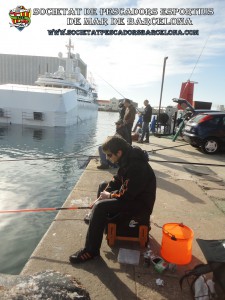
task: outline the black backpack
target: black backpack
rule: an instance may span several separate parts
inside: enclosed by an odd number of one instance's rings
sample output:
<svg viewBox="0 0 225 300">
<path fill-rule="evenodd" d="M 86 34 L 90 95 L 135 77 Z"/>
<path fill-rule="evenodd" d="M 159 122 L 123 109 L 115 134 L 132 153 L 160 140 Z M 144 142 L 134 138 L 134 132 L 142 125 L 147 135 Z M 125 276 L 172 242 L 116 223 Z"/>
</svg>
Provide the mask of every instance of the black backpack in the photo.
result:
<svg viewBox="0 0 225 300">
<path fill-rule="evenodd" d="M 213 280 L 215 284 L 215 288 L 217 295 L 217 300 L 225 300 L 225 240 L 208 240 L 196 239 L 207 261 L 207 264 L 200 264 L 196 266 L 191 270 L 186 272 L 180 279 L 180 284 L 181 290 L 184 279 L 187 279 L 189 285 L 194 295 L 194 285 L 197 279 L 201 276 L 208 273 L 213 273 Z M 209 299 L 213 299 L 211 296 L 210 289 L 208 289 L 208 293 Z"/>
</svg>

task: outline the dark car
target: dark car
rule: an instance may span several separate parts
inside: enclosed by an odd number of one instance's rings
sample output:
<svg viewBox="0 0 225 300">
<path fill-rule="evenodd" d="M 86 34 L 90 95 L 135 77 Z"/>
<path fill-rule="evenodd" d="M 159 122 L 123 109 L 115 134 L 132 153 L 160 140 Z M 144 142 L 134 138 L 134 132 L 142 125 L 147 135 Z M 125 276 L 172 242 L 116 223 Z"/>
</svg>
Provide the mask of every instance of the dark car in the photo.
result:
<svg viewBox="0 0 225 300">
<path fill-rule="evenodd" d="M 219 149 L 222 150 L 225 148 L 225 112 L 209 112 L 203 113 L 197 115 L 189 120 L 186 124 L 183 132 L 183 136 L 184 140 L 194 146 L 201 147 L 202 151 L 208 154 L 212 154 L 216 153 Z"/>
</svg>

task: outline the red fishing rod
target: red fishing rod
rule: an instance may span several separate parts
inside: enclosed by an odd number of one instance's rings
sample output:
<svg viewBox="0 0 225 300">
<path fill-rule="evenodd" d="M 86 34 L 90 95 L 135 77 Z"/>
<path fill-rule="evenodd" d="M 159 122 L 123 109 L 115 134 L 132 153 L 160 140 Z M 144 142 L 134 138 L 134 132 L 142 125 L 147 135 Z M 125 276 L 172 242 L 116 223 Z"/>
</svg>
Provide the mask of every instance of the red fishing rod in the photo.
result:
<svg viewBox="0 0 225 300">
<path fill-rule="evenodd" d="M 64 207 L 46 208 L 38 208 L 24 209 L 6 210 L 0 210 L 0 214 L 3 213 L 14 213 L 31 212 L 42 212 L 51 211 L 68 210 L 73 210 L 88 209 L 92 209 L 93 205 L 100 199 L 96 199 L 96 200 L 92 202 L 89 206 L 80 206 Z"/>
<path fill-rule="evenodd" d="M 90 209 L 92 208 L 92 204 L 91 206 L 68 207 L 64 207 L 48 208 L 39 208 L 27 209 L 23 209 L 7 210 L 0 210 L 0 214 L 3 213 L 14 213 L 31 212 L 40 212 L 51 211 L 68 210 L 73 210 L 86 209 Z"/>
</svg>

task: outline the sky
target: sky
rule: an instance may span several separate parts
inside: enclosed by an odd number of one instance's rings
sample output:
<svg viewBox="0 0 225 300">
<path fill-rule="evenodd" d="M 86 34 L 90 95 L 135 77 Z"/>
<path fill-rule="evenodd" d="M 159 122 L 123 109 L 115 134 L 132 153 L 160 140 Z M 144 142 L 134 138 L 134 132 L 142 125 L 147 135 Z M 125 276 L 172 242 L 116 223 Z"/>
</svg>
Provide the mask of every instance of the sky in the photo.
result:
<svg viewBox="0 0 225 300">
<path fill-rule="evenodd" d="M 122 0 L 118 1 L 90 0 L 75 1 L 69 0 L 51 1 L 47 0 L 19 1 L 10 0 L 1 5 L 0 10 L 1 17 L 0 48 L 0 53 L 29 55 L 56 56 L 61 52 L 65 58 L 67 54 L 66 45 L 71 37 L 75 53 L 79 53 L 82 60 L 87 64 L 88 70 L 93 76 L 98 88 L 99 99 L 108 100 L 113 97 L 120 99 L 124 97 L 137 102 L 141 108 L 145 99 L 149 99 L 151 106 L 158 106 L 161 98 L 161 106 L 174 105 L 172 99 L 179 96 L 182 82 L 189 80 L 196 82 L 194 93 L 194 100 L 211 102 L 215 108 L 219 105 L 225 105 L 225 0 L 172 0 L 168 1 L 162 0 Z M 52 29 L 71 30 L 115 30 L 164 30 L 189 31 L 198 30 L 199 35 L 49 35 L 47 31 Z M 30 25 L 21 31 L 10 25 L 9 11 L 20 5 L 32 10 L 31 21 Z M 74 9 L 75 15 L 57 15 L 37 14 L 41 11 L 46 13 L 48 8 Z M 111 14 L 119 12 L 114 8 L 120 8 L 123 14 L 124 9 L 135 9 L 136 15 Z M 84 18 L 92 18 L 93 23 L 97 19 L 106 25 L 84 25 Z M 132 19 L 137 22 L 149 22 L 145 25 L 130 25 L 126 24 Z M 81 25 L 67 25 L 69 19 L 74 19 Z M 173 25 L 165 24 L 154 25 L 150 22 L 173 22 Z M 122 20 L 121 25 L 111 25 L 112 18 L 117 21 Z M 106 9 L 101 16 L 101 8 L 113 9 L 106 14 Z M 183 22 L 183 25 L 179 25 L 178 21 Z"/>
</svg>

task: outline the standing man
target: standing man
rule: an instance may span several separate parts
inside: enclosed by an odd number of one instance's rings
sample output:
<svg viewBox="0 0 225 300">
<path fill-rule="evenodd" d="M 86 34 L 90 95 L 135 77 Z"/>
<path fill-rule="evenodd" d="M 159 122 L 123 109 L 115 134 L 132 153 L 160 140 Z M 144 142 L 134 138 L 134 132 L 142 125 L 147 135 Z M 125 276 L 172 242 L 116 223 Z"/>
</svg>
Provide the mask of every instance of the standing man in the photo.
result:
<svg viewBox="0 0 225 300">
<path fill-rule="evenodd" d="M 129 136 L 129 141 L 128 141 L 131 146 L 132 142 L 132 129 L 135 118 L 136 112 L 136 110 L 131 101 L 132 100 L 126 99 L 124 101 L 124 105 L 126 108 L 124 118 L 123 120 L 128 132 Z"/>
<path fill-rule="evenodd" d="M 151 105 L 150 105 L 148 100 L 146 99 L 144 102 L 144 104 L 145 108 L 143 114 L 142 112 L 143 118 L 142 131 L 142 135 L 140 141 L 139 139 L 138 143 L 149 143 L 149 124 L 151 120 L 152 114 L 152 109 Z M 146 137 L 144 141 L 144 139 L 145 135 Z"/>
<path fill-rule="evenodd" d="M 72 264 L 82 263 L 100 255 L 100 249 L 103 237 L 104 230 L 108 221 L 109 216 L 112 216 L 123 212 L 138 215 L 148 214 L 147 215 L 149 221 L 154 206 L 156 195 L 156 178 L 153 170 L 148 162 L 148 156 L 143 150 L 138 147 L 134 148 L 128 144 L 125 140 L 117 136 L 113 136 L 102 145 L 102 148 L 108 159 L 113 163 L 118 163 L 119 168 L 117 173 L 100 194 L 99 198 L 95 202 L 92 208 L 92 210 L 84 248 L 71 255 L 69 259 Z"/>
</svg>

